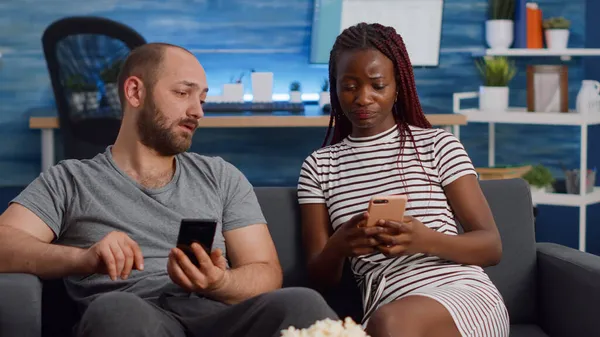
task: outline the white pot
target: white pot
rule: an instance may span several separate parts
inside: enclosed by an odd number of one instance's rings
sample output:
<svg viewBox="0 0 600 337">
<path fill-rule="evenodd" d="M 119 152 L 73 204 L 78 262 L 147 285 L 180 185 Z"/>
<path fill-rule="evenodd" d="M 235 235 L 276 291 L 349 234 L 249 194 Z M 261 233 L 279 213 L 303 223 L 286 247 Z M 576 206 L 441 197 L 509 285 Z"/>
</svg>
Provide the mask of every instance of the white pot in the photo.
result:
<svg viewBox="0 0 600 337">
<path fill-rule="evenodd" d="M 514 24 L 512 20 L 489 20 L 485 22 L 486 36 L 486 41 L 488 45 L 491 49 L 506 49 L 510 48 L 513 43 L 514 39 Z"/>
<path fill-rule="evenodd" d="M 326 104 L 330 104 L 330 94 L 327 90 L 327 92 L 321 92 L 319 95 L 319 100 L 318 104 L 320 108 L 323 108 Z"/>
<path fill-rule="evenodd" d="M 530 190 L 532 194 L 538 194 L 550 192 L 550 191 L 549 187 L 546 186 L 542 187 L 530 185 Z"/>
<path fill-rule="evenodd" d="M 302 101 L 302 93 L 299 91 L 290 91 L 289 96 L 290 94 L 290 100 L 288 100 L 292 103 L 301 103 Z"/>
<path fill-rule="evenodd" d="M 71 94 L 70 105 L 73 113 L 80 113 L 85 111 L 94 110 L 98 108 L 98 91 L 92 91 L 88 92 L 74 92 Z"/>
<path fill-rule="evenodd" d="M 568 29 L 546 29 L 545 32 L 546 46 L 547 44 L 548 49 L 552 49 L 557 50 L 567 49 L 568 45 L 569 38 L 570 32 Z"/>
<path fill-rule="evenodd" d="M 487 112 L 504 112 L 508 110 L 509 100 L 509 87 L 492 87 L 480 86 L 479 95 L 479 110 Z"/>
<path fill-rule="evenodd" d="M 227 102 L 244 103 L 244 88 L 242 83 L 232 83 L 228 84 L 224 84 L 223 88 L 222 101 Z"/>
<path fill-rule="evenodd" d="M 272 102 L 273 90 L 273 72 L 252 72 L 251 75 L 252 88 L 253 102 Z"/>
<path fill-rule="evenodd" d="M 120 100 L 118 94 L 118 88 L 116 83 L 106 83 L 105 86 L 105 97 L 111 109 L 119 111 L 121 110 Z"/>
</svg>

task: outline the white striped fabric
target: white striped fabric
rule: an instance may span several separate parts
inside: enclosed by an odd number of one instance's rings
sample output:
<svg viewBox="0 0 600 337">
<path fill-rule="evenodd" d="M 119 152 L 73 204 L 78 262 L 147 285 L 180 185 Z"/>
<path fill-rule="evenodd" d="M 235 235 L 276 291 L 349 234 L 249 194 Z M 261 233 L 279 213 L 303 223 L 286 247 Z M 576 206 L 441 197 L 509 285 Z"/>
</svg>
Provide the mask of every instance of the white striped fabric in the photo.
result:
<svg viewBox="0 0 600 337">
<path fill-rule="evenodd" d="M 326 203 L 331 223 L 334 230 L 357 213 L 365 211 L 372 196 L 381 195 L 406 194 L 409 200 L 406 213 L 416 218 L 430 228 L 449 235 L 457 235 L 457 225 L 453 213 L 442 188 L 462 176 L 476 173 L 471 161 L 459 140 L 453 135 L 441 129 L 424 129 L 411 126 L 414 143 L 409 138 L 400 146 L 400 135 L 396 126 L 375 136 L 358 138 L 348 137 L 340 143 L 317 150 L 307 157 L 302 166 L 298 184 L 298 199 L 301 204 Z M 362 290 L 365 315 L 363 325 L 378 307 L 405 296 L 420 295 L 432 298 L 444 305 L 452 316 L 462 336 L 509 336 L 509 317 L 500 294 L 481 267 L 457 264 L 437 257 L 420 254 L 390 258 L 377 253 L 350 259 L 352 269 Z"/>
</svg>

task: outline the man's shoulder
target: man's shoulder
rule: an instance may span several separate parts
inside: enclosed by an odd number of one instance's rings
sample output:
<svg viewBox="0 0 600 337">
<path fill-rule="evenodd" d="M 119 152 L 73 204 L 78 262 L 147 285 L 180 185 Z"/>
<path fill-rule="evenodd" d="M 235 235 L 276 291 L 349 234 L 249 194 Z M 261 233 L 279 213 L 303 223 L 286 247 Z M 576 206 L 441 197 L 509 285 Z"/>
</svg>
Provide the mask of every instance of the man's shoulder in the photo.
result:
<svg viewBox="0 0 600 337">
<path fill-rule="evenodd" d="M 108 164 L 104 154 L 100 154 L 90 159 L 65 159 L 61 160 L 56 164 L 48 169 L 47 171 L 42 173 L 53 175 L 70 175 L 74 176 L 89 175 L 96 175 L 100 171 L 106 171 Z"/>
<path fill-rule="evenodd" d="M 183 166 L 189 166 L 194 167 L 203 172 L 209 172 L 216 177 L 223 176 L 229 176 L 237 174 L 240 170 L 234 165 L 220 156 L 214 156 L 204 155 L 192 152 L 184 152 L 179 155 L 179 160 Z"/>
</svg>

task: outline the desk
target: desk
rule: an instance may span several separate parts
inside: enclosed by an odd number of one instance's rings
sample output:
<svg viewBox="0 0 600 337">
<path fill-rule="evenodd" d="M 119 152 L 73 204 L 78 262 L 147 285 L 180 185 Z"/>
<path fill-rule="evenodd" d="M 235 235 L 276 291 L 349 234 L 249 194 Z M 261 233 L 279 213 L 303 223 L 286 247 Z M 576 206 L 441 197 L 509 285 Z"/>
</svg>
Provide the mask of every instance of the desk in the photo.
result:
<svg viewBox="0 0 600 337">
<path fill-rule="evenodd" d="M 321 114 L 284 114 L 280 115 L 267 113 L 245 114 L 208 114 L 201 119 L 199 128 L 236 128 L 241 127 L 245 128 L 254 127 L 328 127 L 330 116 Z M 47 117 L 30 117 L 29 124 L 30 129 L 41 129 L 41 145 L 42 151 L 41 155 L 42 171 L 43 171 L 55 164 L 54 145 L 54 130 L 59 128 L 59 121 L 57 117 L 51 116 Z M 460 114 L 428 114 L 427 117 L 431 124 L 440 126 L 459 137 L 459 126 L 468 124 L 465 116 Z"/>
</svg>

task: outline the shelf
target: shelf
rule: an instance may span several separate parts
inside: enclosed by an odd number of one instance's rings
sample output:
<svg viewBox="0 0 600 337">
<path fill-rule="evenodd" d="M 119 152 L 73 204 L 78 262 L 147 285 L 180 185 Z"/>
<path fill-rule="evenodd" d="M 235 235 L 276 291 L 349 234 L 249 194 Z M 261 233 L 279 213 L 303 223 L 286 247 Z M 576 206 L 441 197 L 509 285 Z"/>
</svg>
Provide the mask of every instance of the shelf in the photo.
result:
<svg viewBox="0 0 600 337">
<path fill-rule="evenodd" d="M 552 205 L 559 206 L 585 206 L 594 204 L 600 202 L 600 187 L 595 187 L 593 192 L 589 193 L 585 195 L 573 194 L 554 193 L 540 192 L 532 192 L 532 200 L 534 204 Z"/>
<path fill-rule="evenodd" d="M 539 49 L 517 48 L 511 49 L 487 49 L 480 51 L 473 52 L 473 56 L 479 57 L 482 56 L 500 56 L 523 57 L 559 57 L 563 60 L 568 60 L 574 56 L 600 56 L 600 49 L 580 48 L 572 48 L 561 50 L 554 50 L 543 48 Z"/>
<path fill-rule="evenodd" d="M 506 123 L 507 124 L 526 124 L 549 125 L 567 125 L 580 126 L 600 124 L 600 113 L 585 115 L 573 111 L 566 113 L 554 112 L 550 113 L 544 112 L 529 112 L 524 108 L 514 108 L 504 112 L 486 111 L 481 111 L 477 109 L 461 109 L 459 113 L 467 117 L 468 122 Z"/>
<path fill-rule="evenodd" d="M 200 120 L 199 127 L 203 128 L 240 127 L 328 127 L 330 119 L 329 115 L 317 115 L 297 114 L 279 115 L 267 113 L 260 113 L 244 114 L 236 113 L 229 115 L 221 115 L 205 116 Z M 460 114 L 426 114 L 426 117 L 432 125 L 438 125 L 442 126 L 453 125 L 466 125 L 467 121 L 466 117 Z M 44 117 L 30 117 L 29 122 L 30 129 L 59 129 L 59 121 L 58 117 L 50 116 Z"/>
</svg>

